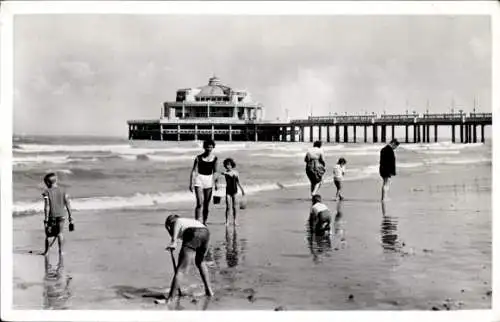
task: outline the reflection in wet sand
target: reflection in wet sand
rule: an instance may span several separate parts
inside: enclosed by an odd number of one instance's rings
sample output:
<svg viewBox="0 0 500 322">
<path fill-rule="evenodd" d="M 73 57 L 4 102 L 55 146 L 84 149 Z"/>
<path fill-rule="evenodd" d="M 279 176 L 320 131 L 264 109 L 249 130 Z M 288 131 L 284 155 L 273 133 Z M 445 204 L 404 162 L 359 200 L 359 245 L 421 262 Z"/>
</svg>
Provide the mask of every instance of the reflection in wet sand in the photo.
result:
<svg viewBox="0 0 500 322">
<path fill-rule="evenodd" d="M 398 222 L 396 217 L 388 216 L 386 212 L 386 203 L 382 201 L 381 206 L 383 218 L 381 224 L 381 241 L 384 251 L 391 252 L 397 252 L 401 250 L 401 244 L 398 239 L 397 228 L 397 224 Z"/>
<path fill-rule="evenodd" d="M 70 287 L 71 277 L 65 274 L 63 260 L 61 256 L 55 270 L 49 262 L 49 256 L 45 256 L 45 266 L 44 289 L 43 297 L 45 309 L 66 309 L 68 300 L 71 298 L 71 291 Z"/>
<path fill-rule="evenodd" d="M 226 258 L 227 266 L 230 267 L 234 267 L 238 265 L 239 261 L 239 252 L 238 247 L 237 232 L 236 227 L 233 226 L 232 229 L 228 227 L 226 227 L 225 233 L 226 245 L 225 243 L 226 251 Z M 232 232 L 229 231 L 232 230 Z"/>
</svg>

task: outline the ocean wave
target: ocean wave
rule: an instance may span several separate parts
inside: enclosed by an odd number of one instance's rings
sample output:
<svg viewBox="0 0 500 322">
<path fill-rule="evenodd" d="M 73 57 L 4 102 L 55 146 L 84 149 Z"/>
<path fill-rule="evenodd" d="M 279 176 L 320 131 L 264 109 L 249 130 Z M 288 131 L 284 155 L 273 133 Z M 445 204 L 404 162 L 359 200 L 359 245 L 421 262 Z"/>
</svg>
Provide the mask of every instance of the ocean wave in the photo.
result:
<svg viewBox="0 0 500 322">
<path fill-rule="evenodd" d="M 83 156 L 81 157 L 66 155 L 35 155 L 33 156 L 25 156 L 21 157 L 15 156 L 12 161 L 14 166 L 26 166 L 45 163 L 61 164 L 81 162 L 93 162 L 99 159 L 95 157 L 87 157 Z"/>
<path fill-rule="evenodd" d="M 71 200 L 72 209 L 77 211 L 90 210 L 125 209 L 126 208 L 140 208 L 149 207 L 157 205 L 163 205 L 171 203 L 191 201 L 195 199 L 194 194 L 189 192 L 178 192 L 171 192 L 152 194 L 144 194 L 138 193 L 132 196 L 110 196 L 86 198 L 75 198 Z M 39 213 L 43 211 L 43 204 L 39 201 L 37 202 L 16 202 L 13 206 L 13 211 L 14 215 L 23 215 Z M 274 190 L 282 188 L 278 182 L 256 184 L 245 187 L 245 192 L 250 195 L 256 193 L 264 191 Z M 221 185 L 222 190 L 225 187 Z"/>
</svg>

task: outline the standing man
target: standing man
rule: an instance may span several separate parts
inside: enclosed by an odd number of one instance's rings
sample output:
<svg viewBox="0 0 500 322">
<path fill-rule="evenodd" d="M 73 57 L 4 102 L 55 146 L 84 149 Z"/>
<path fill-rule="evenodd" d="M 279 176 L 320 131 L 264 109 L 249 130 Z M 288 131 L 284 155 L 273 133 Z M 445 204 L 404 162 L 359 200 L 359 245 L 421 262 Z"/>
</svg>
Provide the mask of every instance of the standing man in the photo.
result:
<svg viewBox="0 0 500 322">
<path fill-rule="evenodd" d="M 383 183 L 381 191 L 381 200 L 384 201 L 389 187 L 389 178 L 396 175 L 396 163 L 394 151 L 399 145 L 398 139 L 392 139 L 388 145 L 381 149 L 380 154 L 380 158 L 379 173 L 383 180 Z"/>
</svg>

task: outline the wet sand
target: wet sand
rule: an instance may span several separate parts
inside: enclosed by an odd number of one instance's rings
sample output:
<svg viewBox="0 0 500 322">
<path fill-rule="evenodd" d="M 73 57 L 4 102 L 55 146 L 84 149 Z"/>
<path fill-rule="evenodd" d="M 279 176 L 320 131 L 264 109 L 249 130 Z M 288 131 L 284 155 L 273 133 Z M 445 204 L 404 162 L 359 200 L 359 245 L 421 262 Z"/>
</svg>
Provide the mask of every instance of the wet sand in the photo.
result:
<svg viewBox="0 0 500 322">
<path fill-rule="evenodd" d="M 249 195 L 247 209 L 240 211 L 239 227 L 224 228 L 224 206 L 213 206 L 209 220 L 211 247 L 207 256 L 212 283 L 217 297 L 208 301 L 202 296 L 203 288 L 197 271 L 193 269 L 184 284 L 184 290 L 188 295 L 171 308 L 186 310 L 350 310 L 422 310 L 491 309 L 491 259 L 491 167 L 475 169 L 474 177 L 467 177 L 469 170 L 395 177 L 383 215 L 380 200 L 380 182 L 376 180 L 345 182 L 346 201 L 342 203 L 338 225 L 345 233 L 345 242 L 341 243 L 334 235 L 333 240 L 309 240 L 305 227 L 309 209 L 308 187 L 297 187 Z M 169 210 L 159 209 L 75 213 L 76 232 L 66 233 L 67 245 L 61 281 L 45 280 L 44 257 L 28 253 L 40 251 L 43 246 L 42 217 L 14 218 L 14 299 L 14 309 L 157 309 L 166 310 L 167 306 L 154 304 L 154 299 L 168 290 L 173 270 L 169 255 L 164 249 L 169 240 L 162 224 L 169 211 L 188 217 L 193 216 L 192 204 L 172 204 Z M 327 183 L 320 191 L 333 213 L 337 215 L 333 184 Z M 55 247 L 50 256 L 51 265 L 58 265 Z"/>
</svg>

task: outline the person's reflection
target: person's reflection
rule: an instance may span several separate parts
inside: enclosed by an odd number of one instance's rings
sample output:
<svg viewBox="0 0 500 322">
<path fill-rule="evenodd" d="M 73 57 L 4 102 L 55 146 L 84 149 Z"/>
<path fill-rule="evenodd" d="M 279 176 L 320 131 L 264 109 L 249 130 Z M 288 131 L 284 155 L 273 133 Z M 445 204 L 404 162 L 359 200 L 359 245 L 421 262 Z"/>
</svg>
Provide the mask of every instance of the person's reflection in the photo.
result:
<svg viewBox="0 0 500 322">
<path fill-rule="evenodd" d="M 235 226 L 230 227 L 226 226 L 225 236 L 226 240 L 226 258 L 227 266 L 229 267 L 233 267 L 237 266 L 239 261 L 239 257 L 237 237 L 237 231 Z M 232 233 L 230 231 L 232 228 Z"/>
<path fill-rule="evenodd" d="M 334 249 L 337 250 L 340 248 L 344 248 L 346 243 L 345 240 L 344 222 L 343 221 L 344 214 L 343 205 L 344 201 L 339 201 L 337 204 L 337 211 L 336 215 L 334 219 L 333 230 L 333 238 L 335 246 Z"/>
<path fill-rule="evenodd" d="M 71 277 L 65 274 L 63 260 L 61 256 L 55 270 L 49 262 L 49 256 L 45 256 L 44 297 L 44 308 L 49 309 L 65 309 L 68 300 L 71 296 L 71 292 L 70 287 Z"/>
<path fill-rule="evenodd" d="M 381 225 L 381 238 L 382 246 L 385 251 L 394 252 L 399 251 L 401 247 L 400 243 L 398 239 L 397 230 L 397 218 L 393 217 L 387 215 L 386 210 L 386 205 L 384 201 L 382 201 L 381 204 L 382 213 L 383 217 Z"/>
</svg>

